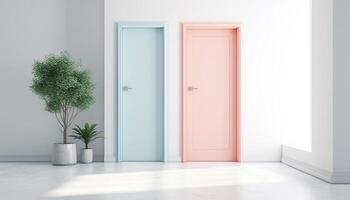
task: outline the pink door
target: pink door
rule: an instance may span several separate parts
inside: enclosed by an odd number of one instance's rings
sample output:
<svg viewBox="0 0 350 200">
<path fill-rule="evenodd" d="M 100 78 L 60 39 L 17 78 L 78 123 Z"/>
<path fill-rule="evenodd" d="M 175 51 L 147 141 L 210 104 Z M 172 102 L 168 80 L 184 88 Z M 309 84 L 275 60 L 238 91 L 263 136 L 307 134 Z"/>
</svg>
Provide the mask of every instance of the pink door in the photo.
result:
<svg viewBox="0 0 350 200">
<path fill-rule="evenodd" d="M 237 57 L 237 29 L 210 25 L 206 26 L 202 25 L 184 25 L 183 30 L 183 117 L 183 161 L 237 161 Z"/>
</svg>

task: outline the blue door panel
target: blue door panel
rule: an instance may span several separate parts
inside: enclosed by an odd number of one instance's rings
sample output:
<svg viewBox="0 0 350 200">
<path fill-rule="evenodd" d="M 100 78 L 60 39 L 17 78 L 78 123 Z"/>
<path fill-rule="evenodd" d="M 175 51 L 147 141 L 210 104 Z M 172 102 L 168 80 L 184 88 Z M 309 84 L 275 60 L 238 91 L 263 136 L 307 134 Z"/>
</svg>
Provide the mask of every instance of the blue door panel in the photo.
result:
<svg viewBox="0 0 350 200">
<path fill-rule="evenodd" d="M 121 128 L 120 139 L 121 161 L 163 161 L 164 124 L 163 120 L 164 110 L 164 92 L 163 88 L 164 84 L 164 39 L 163 28 L 132 27 L 122 28 L 121 47 L 121 82 L 121 88 L 119 100 L 121 100 Z"/>
</svg>

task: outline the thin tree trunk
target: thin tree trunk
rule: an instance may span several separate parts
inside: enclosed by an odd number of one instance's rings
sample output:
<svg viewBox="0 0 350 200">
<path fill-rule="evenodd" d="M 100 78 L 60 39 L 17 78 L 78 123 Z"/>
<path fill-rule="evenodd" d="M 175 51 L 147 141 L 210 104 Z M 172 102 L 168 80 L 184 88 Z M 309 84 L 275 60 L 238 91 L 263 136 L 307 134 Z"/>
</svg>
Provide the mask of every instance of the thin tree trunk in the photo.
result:
<svg viewBox="0 0 350 200">
<path fill-rule="evenodd" d="M 55 113 L 56 118 L 59 124 L 62 128 L 63 138 L 63 143 L 66 144 L 68 143 L 68 134 L 69 128 L 76 117 L 80 112 L 79 110 L 72 107 L 69 107 L 64 104 L 62 104 L 59 112 Z"/>
<path fill-rule="evenodd" d="M 65 127 L 63 133 L 63 143 L 66 144 L 67 144 L 67 127 Z"/>
<path fill-rule="evenodd" d="M 64 114 L 63 112 L 64 118 L 64 124 L 63 122 L 64 126 L 63 139 L 64 144 L 67 144 L 67 137 L 68 133 L 67 135 L 68 129 L 68 113 L 67 113 L 68 111 L 66 107 L 63 109 Z"/>
</svg>

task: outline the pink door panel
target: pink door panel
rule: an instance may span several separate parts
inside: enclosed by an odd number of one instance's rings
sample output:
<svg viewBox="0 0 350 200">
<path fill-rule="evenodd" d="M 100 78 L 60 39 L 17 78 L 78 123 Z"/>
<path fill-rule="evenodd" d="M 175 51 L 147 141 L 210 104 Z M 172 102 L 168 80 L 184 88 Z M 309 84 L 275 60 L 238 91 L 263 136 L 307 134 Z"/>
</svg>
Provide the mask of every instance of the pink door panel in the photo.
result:
<svg viewBox="0 0 350 200">
<path fill-rule="evenodd" d="M 183 94 L 184 100 L 183 104 L 184 108 L 183 118 L 184 128 L 184 161 L 237 161 L 237 56 L 237 32 L 233 29 L 209 29 L 188 29 L 185 34 L 184 39 L 184 75 Z"/>
</svg>

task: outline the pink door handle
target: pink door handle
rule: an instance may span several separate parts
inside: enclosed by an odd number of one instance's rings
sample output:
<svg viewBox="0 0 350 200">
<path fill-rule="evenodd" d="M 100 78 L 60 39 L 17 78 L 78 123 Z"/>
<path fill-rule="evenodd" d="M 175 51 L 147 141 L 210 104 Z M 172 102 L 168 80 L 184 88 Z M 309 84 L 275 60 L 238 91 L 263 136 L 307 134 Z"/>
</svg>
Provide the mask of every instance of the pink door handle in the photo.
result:
<svg viewBox="0 0 350 200">
<path fill-rule="evenodd" d="M 188 88 L 189 91 L 197 90 L 198 88 L 190 86 Z"/>
</svg>

